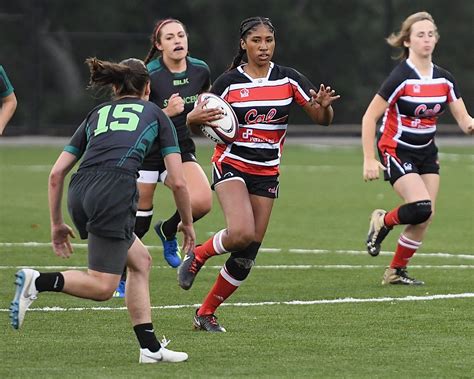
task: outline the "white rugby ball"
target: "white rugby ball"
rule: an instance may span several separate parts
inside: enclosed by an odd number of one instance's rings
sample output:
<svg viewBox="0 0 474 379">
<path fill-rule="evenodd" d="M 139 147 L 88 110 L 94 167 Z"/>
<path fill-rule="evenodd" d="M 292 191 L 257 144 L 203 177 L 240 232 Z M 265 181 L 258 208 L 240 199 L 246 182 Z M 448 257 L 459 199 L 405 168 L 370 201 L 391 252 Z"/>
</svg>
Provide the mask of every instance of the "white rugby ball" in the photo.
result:
<svg viewBox="0 0 474 379">
<path fill-rule="evenodd" d="M 200 103 L 203 101 L 208 100 L 207 104 L 204 105 L 204 109 L 219 108 L 223 111 L 223 118 L 211 122 L 213 124 L 218 126 L 215 128 L 205 125 L 201 125 L 201 129 L 203 134 L 212 141 L 219 144 L 229 144 L 235 141 L 238 136 L 239 123 L 235 113 L 229 103 L 220 97 L 214 94 L 205 92 L 199 95 L 196 104 Z"/>
</svg>

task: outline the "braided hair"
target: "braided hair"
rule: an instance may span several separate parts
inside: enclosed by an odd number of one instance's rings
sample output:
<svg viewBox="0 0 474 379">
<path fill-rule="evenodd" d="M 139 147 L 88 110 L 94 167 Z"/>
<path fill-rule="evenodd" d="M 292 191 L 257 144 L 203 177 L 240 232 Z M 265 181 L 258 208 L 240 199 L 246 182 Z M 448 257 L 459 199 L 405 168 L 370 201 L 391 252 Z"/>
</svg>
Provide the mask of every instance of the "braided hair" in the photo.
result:
<svg viewBox="0 0 474 379">
<path fill-rule="evenodd" d="M 161 34 L 162 27 L 167 24 L 172 23 L 176 23 L 181 24 L 187 35 L 187 31 L 185 25 L 180 21 L 176 19 L 170 18 L 165 18 L 167 19 L 160 20 L 156 23 L 153 31 L 150 37 L 151 46 L 149 51 L 144 61 L 145 65 L 149 63 L 154 57 L 158 50 L 155 45 L 160 42 Z"/>
<path fill-rule="evenodd" d="M 257 16 L 258 17 L 252 17 L 245 19 L 241 22 L 239 31 L 240 37 L 238 51 L 237 55 L 235 55 L 232 62 L 227 71 L 229 71 L 239 66 L 244 61 L 244 57 L 247 52 L 241 47 L 240 40 L 244 40 L 250 32 L 256 27 L 260 25 L 267 26 L 271 32 L 275 33 L 275 29 L 271 22 L 269 18 Z"/>
<path fill-rule="evenodd" d="M 134 58 L 129 58 L 118 63 L 101 60 L 94 58 L 87 58 L 85 62 L 89 67 L 90 73 L 89 88 L 96 89 L 101 89 L 105 87 L 113 86 L 116 97 L 131 96 L 141 96 L 149 80 L 148 72 L 142 60 Z"/>
</svg>

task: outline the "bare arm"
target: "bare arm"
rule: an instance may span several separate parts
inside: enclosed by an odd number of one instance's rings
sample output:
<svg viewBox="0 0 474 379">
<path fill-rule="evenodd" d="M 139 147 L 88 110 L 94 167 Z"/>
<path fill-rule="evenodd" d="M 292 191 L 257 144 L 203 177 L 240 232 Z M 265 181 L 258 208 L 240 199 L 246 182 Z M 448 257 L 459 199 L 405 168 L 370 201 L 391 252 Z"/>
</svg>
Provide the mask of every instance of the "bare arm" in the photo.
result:
<svg viewBox="0 0 474 379">
<path fill-rule="evenodd" d="M 340 95 L 335 95 L 335 91 L 328 86 L 327 87 L 321 84 L 318 93 L 312 89 L 310 91 L 311 97 L 311 101 L 304 105 L 303 108 L 308 115 L 314 123 L 327 126 L 331 124 L 334 114 L 331 104 L 335 101 L 340 98 Z"/>
<path fill-rule="evenodd" d="M 459 126 L 465 134 L 470 134 L 470 135 L 474 134 L 474 119 L 470 116 L 462 99 L 459 99 L 449 104 L 449 107 L 452 114 Z"/>
<path fill-rule="evenodd" d="M 53 249 L 56 255 L 67 259 L 71 254 L 73 250 L 68 237 L 75 237 L 71 228 L 64 223 L 61 206 L 63 193 L 64 181 L 66 176 L 70 171 L 78 159 L 73 154 L 66 152 L 62 152 L 53 167 L 49 175 L 48 190 L 49 207 L 50 211 L 51 231 Z"/>
<path fill-rule="evenodd" d="M 172 191 L 177 208 L 181 218 L 179 229 L 184 235 L 183 249 L 185 252 L 192 251 L 195 246 L 195 234 L 193 226 L 193 221 L 190 198 L 183 172 L 181 157 L 181 155 L 177 153 L 173 153 L 165 156 L 164 159 L 166 168 L 168 173 L 166 178 L 165 183 Z"/>
<path fill-rule="evenodd" d="M 370 103 L 362 119 L 362 143 L 364 159 L 363 174 L 364 181 L 378 179 L 379 177 L 379 169 L 384 166 L 375 158 L 375 141 L 376 125 L 378 121 L 382 116 L 389 105 L 381 96 L 377 94 Z"/>
<path fill-rule="evenodd" d="M 17 105 L 17 101 L 16 97 L 14 93 L 11 93 L 11 94 L 7 96 L 2 99 L 2 105 L 0 109 L 0 135 L 2 135 L 5 128 L 6 128 L 7 124 L 12 117 L 15 112 Z"/>
</svg>

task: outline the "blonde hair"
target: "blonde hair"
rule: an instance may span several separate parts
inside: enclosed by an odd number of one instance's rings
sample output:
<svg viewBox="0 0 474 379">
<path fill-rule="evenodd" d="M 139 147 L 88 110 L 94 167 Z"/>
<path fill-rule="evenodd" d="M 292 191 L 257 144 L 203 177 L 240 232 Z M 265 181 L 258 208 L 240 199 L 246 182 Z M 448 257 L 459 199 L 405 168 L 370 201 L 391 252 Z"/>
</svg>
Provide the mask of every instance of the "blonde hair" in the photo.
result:
<svg viewBox="0 0 474 379">
<path fill-rule="evenodd" d="M 435 23 L 433 18 L 430 13 L 424 11 L 413 14 L 409 16 L 402 22 L 401 27 L 399 32 L 395 32 L 385 39 L 390 46 L 402 49 L 402 51 L 398 55 L 393 58 L 398 59 L 404 59 L 408 58 L 409 50 L 405 45 L 404 47 L 404 42 L 409 41 L 410 38 L 411 28 L 413 24 L 420 21 L 427 20 L 433 23 L 435 30 L 436 39 L 439 40 L 439 34 Z"/>
</svg>

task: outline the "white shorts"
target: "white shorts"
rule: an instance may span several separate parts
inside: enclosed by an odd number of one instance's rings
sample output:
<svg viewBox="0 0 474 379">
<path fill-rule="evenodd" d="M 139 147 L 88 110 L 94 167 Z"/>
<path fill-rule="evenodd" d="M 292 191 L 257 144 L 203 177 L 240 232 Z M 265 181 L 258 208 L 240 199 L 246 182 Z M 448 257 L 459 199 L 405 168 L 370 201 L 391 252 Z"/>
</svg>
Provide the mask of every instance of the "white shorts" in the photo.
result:
<svg viewBox="0 0 474 379">
<path fill-rule="evenodd" d="M 160 173 L 159 171 L 153 171 L 139 170 L 139 176 L 137 180 L 138 183 L 143 183 L 154 184 L 160 182 L 164 183 L 165 180 L 167 175 L 167 171 L 166 170 Z"/>
</svg>

